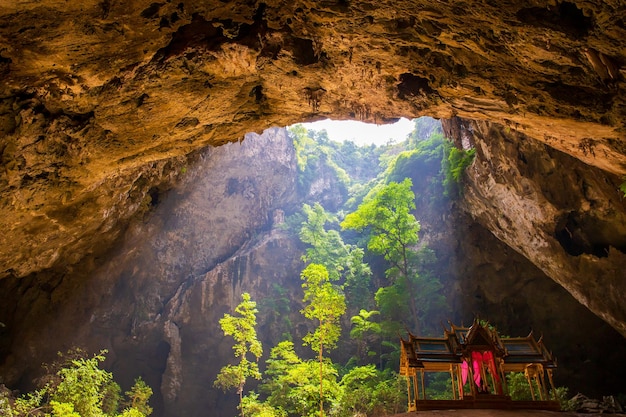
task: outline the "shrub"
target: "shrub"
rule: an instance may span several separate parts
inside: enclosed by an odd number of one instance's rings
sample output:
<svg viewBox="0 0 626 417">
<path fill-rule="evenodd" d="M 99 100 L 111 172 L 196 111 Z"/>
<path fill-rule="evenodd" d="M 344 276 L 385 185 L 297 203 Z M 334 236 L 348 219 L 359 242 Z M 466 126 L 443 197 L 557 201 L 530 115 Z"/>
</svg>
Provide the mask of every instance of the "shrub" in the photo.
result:
<svg viewBox="0 0 626 417">
<path fill-rule="evenodd" d="M 444 185 L 447 195 L 453 195 L 458 192 L 458 186 L 462 181 L 462 175 L 466 168 L 472 163 L 475 156 L 475 149 L 463 150 L 457 148 L 450 142 L 446 142 L 444 150 L 446 157 L 442 161 L 442 170 L 444 173 Z"/>
</svg>

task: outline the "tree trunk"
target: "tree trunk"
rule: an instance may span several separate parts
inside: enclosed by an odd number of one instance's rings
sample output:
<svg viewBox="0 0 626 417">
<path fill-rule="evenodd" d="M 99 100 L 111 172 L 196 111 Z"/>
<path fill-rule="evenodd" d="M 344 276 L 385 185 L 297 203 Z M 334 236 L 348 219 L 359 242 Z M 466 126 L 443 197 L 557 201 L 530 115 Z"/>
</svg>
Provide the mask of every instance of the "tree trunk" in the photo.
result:
<svg viewBox="0 0 626 417">
<path fill-rule="evenodd" d="M 323 356 L 323 333 L 321 333 L 320 340 L 319 354 L 320 370 L 320 417 L 323 417 L 323 360 L 322 362 Z"/>
</svg>

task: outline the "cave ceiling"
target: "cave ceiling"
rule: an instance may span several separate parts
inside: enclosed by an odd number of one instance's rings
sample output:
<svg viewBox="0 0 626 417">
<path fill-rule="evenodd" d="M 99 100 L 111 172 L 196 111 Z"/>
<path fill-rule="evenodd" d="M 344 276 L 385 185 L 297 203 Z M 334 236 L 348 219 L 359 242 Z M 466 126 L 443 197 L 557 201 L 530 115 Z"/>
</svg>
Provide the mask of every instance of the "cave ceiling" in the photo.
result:
<svg viewBox="0 0 626 417">
<path fill-rule="evenodd" d="M 495 123 L 534 139 L 616 177 L 626 174 L 625 78 L 626 56 L 626 5 L 621 1 L 333 1 L 118 1 L 0 0 L 0 196 L 0 277 L 22 277 L 52 268 L 66 269 L 115 241 L 129 221 L 156 199 L 160 190 L 177 179 L 198 150 L 242 139 L 246 132 L 325 118 L 360 120 L 373 123 L 389 123 L 400 117 L 460 118 Z"/>
</svg>

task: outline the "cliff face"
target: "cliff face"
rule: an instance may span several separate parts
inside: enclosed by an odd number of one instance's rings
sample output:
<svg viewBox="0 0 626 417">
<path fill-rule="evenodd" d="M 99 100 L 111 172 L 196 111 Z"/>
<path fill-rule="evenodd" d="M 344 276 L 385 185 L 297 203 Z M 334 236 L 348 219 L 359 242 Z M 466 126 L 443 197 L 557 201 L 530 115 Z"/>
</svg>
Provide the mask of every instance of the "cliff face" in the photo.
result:
<svg viewBox="0 0 626 417">
<path fill-rule="evenodd" d="M 524 256 L 555 281 L 564 287 L 579 301 L 622 333 L 626 334 L 626 307 L 621 299 L 626 287 L 623 270 L 626 263 L 626 200 L 617 189 L 621 179 L 604 171 L 591 167 L 540 142 L 505 127 L 478 122 L 467 123 L 460 120 L 451 120 L 444 123 L 450 135 L 456 138 L 459 146 L 464 139 L 476 147 L 476 159 L 466 174 L 467 186 L 464 190 L 463 205 L 465 210 L 503 242 Z"/>
<path fill-rule="evenodd" d="M 293 145 L 284 130 L 274 129 L 263 137 L 251 133 L 244 142 L 206 149 L 182 175 L 181 183 L 164 197 L 155 210 L 142 221 L 134 223 L 118 246 L 107 253 L 105 261 L 80 263 L 71 273 L 44 272 L 21 279 L 7 279 L 0 281 L 3 300 L 0 315 L 3 324 L 0 342 L 3 360 L 0 369 L 3 383 L 27 387 L 31 379 L 40 372 L 41 362 L 51 362 L 57 353 L 78 345 L 89 351 L 110 350 L 106 364 L 126 386 L 137 376 L 141 374 L 156 392 L 154 406 L 172 416 L 209 406 L 215 407 L 220 392 L 211 390 L 213 379 L 226 358 L 231 357 L 230 346 L 219 328 L 219 318 L 238 304 L 244 277 L 246 289 L 256 295 L 263 294 L 270 299 L 275 276 L 293 271 L 288 265 L 301 262 L 290 242 L 283 243 L 279 232 L 268 234 L 271 228 L 282 221 L 281 209 L 290 208 L 296 201 L 295 185 L 296 169 Z M 247 256 L 246 246 L 256 246 L 256 256 Z"/>
</svg>

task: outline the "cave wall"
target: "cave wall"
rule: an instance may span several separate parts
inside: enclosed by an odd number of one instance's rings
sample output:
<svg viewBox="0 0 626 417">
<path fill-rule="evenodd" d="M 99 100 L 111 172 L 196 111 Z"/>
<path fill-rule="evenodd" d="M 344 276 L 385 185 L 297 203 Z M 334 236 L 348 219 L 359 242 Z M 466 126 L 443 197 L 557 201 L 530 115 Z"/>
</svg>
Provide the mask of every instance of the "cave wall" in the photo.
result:
<svg viewBox="0 0 626 417">
<path fill-rule="evenodd" d="M 444 122 L 445 129 L 460 145 L 464 139 L 476 148 L 476 158 L 467 171 L 463 199 L 463 208 L 502 241 L 521 254 L 570 292 L 579 301 L 622 333 L 626 335 L 626 310 L 622 295 L 626 289 L 623 270 L 626 263 L 626 198 L 617 190 L 621 178 L 586 164 L 505 126 L 453 119 Z"/>
<path fill-rule="evenodd" d="M 3 324 L 0 333 L 0 382 L 14 388 L 31 389 L 43 362 L 52 362 L 58 353 L 77 346 L 91 352 L 108 349 L 106 365 L 126 390 L 135 378 L 141 375 L 156 392 L 152 403 L 160 415 L 180 416 L 205 415 L 205 410 L 224 400 L 224 395 L 211 387 L 221 363 L 217 359 L 231 356 L 229 342 L 222 335 L 218 322 L 224 312 L 231 311 L 239 302 L 244 276 L 247 290 L 255 294 L 271 294 L 274 275 L 290 272 L 289 263 L 301 263 L 290 242 L 282 243 L 279 235 L 265 235 L 277 221 L 282 221 L 281 209 L 290 209 L 296 200 L 295 183 L 296 162 L 292 143 L 283 129 L 270 129 L 263 138 L 250 133 L 245 141 L 204 150 L 184 172 L 178 185 L 161 197 L 161 201 L 143 219 L 132 224 L 115 248 L 105 254 L 104 261 L 97 265 L 91 259 L 78 263 L 71 272 L 47 271 L 19 279 L 9 278 L 0 281 L 0 320 Z M 256 257 L 248 258 L 244 246 L 253 242 L 267 248 L 263 254 L 257 247 Z M 251 271 L 259 272 L 259 263 L 274 272 L 251 276 Z M 282 259 L 271 258 L 271 253 L 282 253 Z"/>
</svg>

